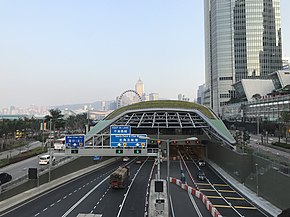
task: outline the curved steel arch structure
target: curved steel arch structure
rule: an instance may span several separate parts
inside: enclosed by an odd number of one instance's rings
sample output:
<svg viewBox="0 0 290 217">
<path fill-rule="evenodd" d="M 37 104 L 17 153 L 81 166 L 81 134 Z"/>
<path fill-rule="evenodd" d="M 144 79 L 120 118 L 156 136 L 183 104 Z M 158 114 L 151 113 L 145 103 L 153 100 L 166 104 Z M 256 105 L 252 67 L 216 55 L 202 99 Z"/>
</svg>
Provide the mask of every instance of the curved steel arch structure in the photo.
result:
<svg viewBox="0 0 290 217">
<path fill-rule="evenodd" d="M 151 101 L 149 106 L 146 107 L 146 102 L 137 103 L 131 106 L 127 106 L 115 111 L 115 115 L 108 116 L 108 118 L 99 122 L 96 126 L 92 128 L 88 135 L 86 135 L 86 140 L 89 140 L 93 135 L 100 134 L 109 134 L 109 129 L 111 125 L 129 125 L 134 128 L 177 128 L 194 128 L 203 130 L 205 134 L 213 136 L 228 145 L 234 148 L 235 140 L 225 126 L 222 121 L 207 108 L 203 107 L 196 108 L 174 107 L 167 107 L 166 104 L 169 101 L 161 101 L 155 102 Z M 153 107 L 158 105 L 158 102 L 162 104 L 162 107 Z M 178 101 L 174 101 L 179 105 Z M 193 102 L 189 104 L 195 105 Z"/>
<path fill-rule="evenodd" d="M 123 92 L 118 99 L 117 106 L 117 108 L 119 108 L 123 105 L 121 105 L 121 101 L 124 95 L 131 92 L 132 93 L 134 93 L 140 101 L 141 103 L 142 99 L 141 96 L 134 90 L 127 90 Z"/>
</svg>

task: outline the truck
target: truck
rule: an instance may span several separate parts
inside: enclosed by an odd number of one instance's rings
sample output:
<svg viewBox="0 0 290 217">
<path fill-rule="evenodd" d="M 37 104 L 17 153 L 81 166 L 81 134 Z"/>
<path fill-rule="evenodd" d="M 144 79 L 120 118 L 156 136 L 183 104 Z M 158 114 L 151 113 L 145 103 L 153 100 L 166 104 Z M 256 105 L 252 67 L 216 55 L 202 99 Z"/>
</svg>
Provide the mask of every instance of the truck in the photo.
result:
<svg viewBox="0 0 290 217">
<path fill-rule="evenodd" d="M 128 166 L 124 166 L 126 167 L 118 167 L 110 176 L 110 183 L 111 187 L 116 189 L 121 188 L 125 188 L 127 186 L 130 174 L 130 170 Z"/>
<path fill-rule="evenodd" d="M 59 150 L 57 151 L 65 150 L 65 138 L 59 138 L 61 139 L 56 139 L 55 143 L 54 144 L 54 150 Z"/>
</svg>

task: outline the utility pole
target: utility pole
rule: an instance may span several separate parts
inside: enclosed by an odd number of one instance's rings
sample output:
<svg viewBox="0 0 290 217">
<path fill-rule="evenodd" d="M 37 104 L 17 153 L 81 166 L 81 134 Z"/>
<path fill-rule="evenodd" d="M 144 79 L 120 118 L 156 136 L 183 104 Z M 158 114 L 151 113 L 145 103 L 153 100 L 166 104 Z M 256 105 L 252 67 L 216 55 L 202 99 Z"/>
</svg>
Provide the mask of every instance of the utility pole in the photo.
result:
<svg viewBox="0 0 290 217">
<path fill-rule="evenodd" d="M 48 150 L 49 150 L 49 166 L 48 170 L 49 168 L 48 172 L 49 174 L 47 175 L 49 175 L 48 179 L 50 180 L 48 180 L 50 183 L 51 179 L 51 163 L 52 157 L 51 156 L 51 152 L 52 142 L 50 137 L 50 143 L 49 141 L 50 145 L 50 146 Z M 50 119 L 50 135 L 52 135 L 52 119 Z M 53 136 L 54 138 L 54 135 Z"/>
<path fill-rule="evenodd" d="M 160 180 L 161 177 L 160 172 L 160 150 L 159 137 L 159 133 L 160 135 L 159 130 L 159 123 L 157 123 L 158 125 L 158 133 L 157 131 L 158 135 L 158 138 L 157 136 L 158 140 L 157 142 L 158 148 L 157 163 L 158 163 L 157 168 L 157 180 Z"/>
<path fill-rule="evenodd" d="M 43 117 L 42 124 L 42 152 L 44 149 L 44 119 Z"/>
</svg>

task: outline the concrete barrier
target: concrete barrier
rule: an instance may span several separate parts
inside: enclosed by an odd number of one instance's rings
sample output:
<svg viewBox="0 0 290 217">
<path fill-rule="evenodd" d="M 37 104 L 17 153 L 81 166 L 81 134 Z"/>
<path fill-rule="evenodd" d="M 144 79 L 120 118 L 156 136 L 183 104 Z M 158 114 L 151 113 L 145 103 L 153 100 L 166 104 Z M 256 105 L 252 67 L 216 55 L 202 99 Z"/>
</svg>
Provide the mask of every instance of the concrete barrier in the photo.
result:
<svg viewBox="0 0 290 217">
<path fill-rule="evenodd" d="M 177 185 L 178 186 L 187 191 L 196 197 L 200 199 L 209 211 L 213 217 L 222 217 L 222 216 L 219 212 L 209 200 L 203 193 L 190 186 L 186 185 L 188 184 L 183 184 L 181 180 L 174 178 L 170 177 L 170 182 Z"/>
</svg>

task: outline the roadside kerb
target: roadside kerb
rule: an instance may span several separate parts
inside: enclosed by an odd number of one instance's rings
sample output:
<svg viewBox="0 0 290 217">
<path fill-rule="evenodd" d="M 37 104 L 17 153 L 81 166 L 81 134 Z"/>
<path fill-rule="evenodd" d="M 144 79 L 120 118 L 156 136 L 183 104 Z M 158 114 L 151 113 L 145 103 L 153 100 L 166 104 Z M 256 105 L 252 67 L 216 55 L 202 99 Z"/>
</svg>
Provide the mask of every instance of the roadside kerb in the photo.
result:
<svg viewBox="0 0 290 217">
<path fill-rule="evenodd" d="M 25 201 L 29 199 L 52 189 L 53 188 L 55 189 L 56 187 L 61 185 L 73 179 L 97 169 L 104 166 L 114 162 L 119 158 L 112 158 L 107 160 L 106 160 L 97 164 L 81 170 L 72 173 L 60 178 L 54 180 L 50 182 L 34 188 L 12 197 L 0 202 L 0 212 L 2 212 L 7 209 Z"/>
<path fill-rule="evenodd" d="M 199 199 L 203 202 L 207 209 L 213 217 L 222 217 L 222 216 L 219 212 L 203 193 L 188 185 L 187 184 L 183 184 L 181 180 L 174 178 L 170 177 L 170 182 L 177 185 L 178 186 L 187 191 Z"/>
</svg>

